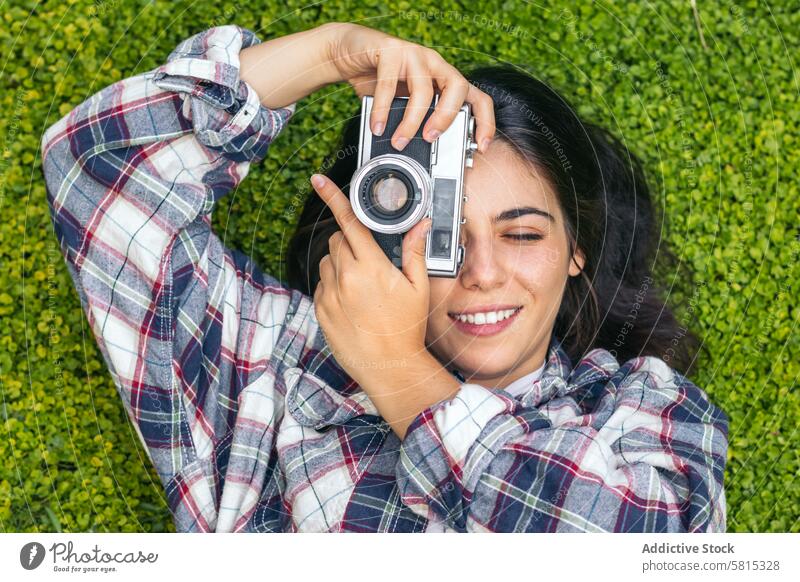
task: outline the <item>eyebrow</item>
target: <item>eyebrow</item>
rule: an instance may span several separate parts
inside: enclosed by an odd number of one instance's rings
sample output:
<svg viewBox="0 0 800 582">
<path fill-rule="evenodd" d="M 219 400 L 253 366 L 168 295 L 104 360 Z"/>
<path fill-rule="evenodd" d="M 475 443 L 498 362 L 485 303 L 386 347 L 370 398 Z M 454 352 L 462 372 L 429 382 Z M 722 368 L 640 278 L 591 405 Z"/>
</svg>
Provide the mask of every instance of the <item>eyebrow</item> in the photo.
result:
<svg viewBox="0 0 800 582">
<path fill-rule="evenodd" d="M 493 220 L 493 222 L 507 221 L 516 218 L 530 214 L 539 215 L 548 218 L 551 222 L 555 222 L 555 218 L 547 212 L 541 209 L 535 207 L 525 206 L 506 210 L 497 215 Z"/>
</svg>

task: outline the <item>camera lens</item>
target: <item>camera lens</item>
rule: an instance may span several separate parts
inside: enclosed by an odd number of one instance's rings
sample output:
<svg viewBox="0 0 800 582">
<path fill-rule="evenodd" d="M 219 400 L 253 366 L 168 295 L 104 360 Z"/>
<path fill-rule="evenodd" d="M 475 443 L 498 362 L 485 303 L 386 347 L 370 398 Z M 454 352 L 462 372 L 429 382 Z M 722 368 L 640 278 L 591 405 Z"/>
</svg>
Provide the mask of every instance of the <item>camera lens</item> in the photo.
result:
<svg viewBox="0 0 800 582">
<path fill-rule="evenodd" d="M 381 221 L 391 221 L 395 222 L 408 215 L 418 197 L 412 180 L 404 169 L 393 164 L 387 164 L 373 172 L 364 180 L 362 196 L 365 210 L 372 218 Z"/>
<path fill-rule="evenodd" d="M 389 214 L 393 214 L 404 207 L 408 201 L 409 197 L 409 193 L 408 188 L 405 182 L 393 172 L 389 172 L 372 182 L 370 190 L 370 200 L 373 207 L 382 212 Z"/>
<path fill-rule="evenodd" d="M 412 158 L 387 154 L 376 157 L 359 167 L 350 183 L 350 200 L 357 218 L 373 231 L 390 234 L 399 234 L 407 231 L 427 214 L 431 204 L 430 193 L 430 181 L 428 171 Z"/>
</svg>

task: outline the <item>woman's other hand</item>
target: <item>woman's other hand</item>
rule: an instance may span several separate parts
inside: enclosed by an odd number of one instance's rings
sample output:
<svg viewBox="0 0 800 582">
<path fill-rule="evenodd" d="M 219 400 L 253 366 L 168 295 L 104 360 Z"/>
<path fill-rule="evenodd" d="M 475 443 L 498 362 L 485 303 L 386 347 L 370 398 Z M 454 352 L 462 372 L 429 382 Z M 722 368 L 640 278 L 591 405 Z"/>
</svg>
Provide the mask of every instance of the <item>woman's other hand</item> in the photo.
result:
<svg viewBox="0 0 800 582">
<path fill-rule="evenodd" d="M 430 224 L 430 219 L 421 220 L 404 235 L 402 253 L 402 272 L 391 263 L 373 237 L 371 232 L 355 215 L 348 198 L 331 180 L 324 178 L 323 185 L 311 184 L 330 208 L 340 228 L 329 239 L 330 252 L 320 261 L 320 277 L 313 298 L 316 314 L 334 357 L 348 374 L 367 390 L 379 370 L 391 372 L 390 368 L 407 366 L 427 354 L 424 341 L 427 324 L 429 293 L 429 284 L 425 254 L 426 229 Z"/>
<path fill-rule="evenodd" d="M 407 41 L 367 27 L 350 23 L 331 23 L 324 25 L 327 31 L 332 31 L 329 44 L 330 58 L 341 79 L 351 84 L 359 96 L 372 95 L 374 99 L 369 123 L 373 134 L 382 135 L 393 98 L 397 96 L 409 96 L 409 102 L 403 119 L 391 138 L 394 148 L 401 150 L 416 133 L 429 107 L 435 91 L 440 93 L 439 103 L 423 129 L 423 138 L 432 142 L 449 127 L 464 102 L 470 103 L 476 122 L 476 142 L 484 153 L 495 133 L 493 105 L 491 97 L 468 82 L 458 70 L 433 49 Z"/>
</svg>

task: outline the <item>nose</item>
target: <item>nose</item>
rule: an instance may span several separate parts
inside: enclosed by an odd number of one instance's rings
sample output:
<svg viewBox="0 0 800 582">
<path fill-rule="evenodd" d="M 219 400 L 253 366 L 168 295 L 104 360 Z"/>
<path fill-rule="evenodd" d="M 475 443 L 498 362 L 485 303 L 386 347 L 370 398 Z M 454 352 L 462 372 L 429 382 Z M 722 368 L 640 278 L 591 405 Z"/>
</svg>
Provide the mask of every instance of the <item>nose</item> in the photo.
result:
<svg viewBox="0 0 800 582">
<path fill-rule="evenodd" d="M 478 240 L 474 239 L 465 245 L 465 257 L 459 276 L 460 284 L 466 289 L 487 291 L 504 286 L 506 278 L 506 271 L 496 255 L 496 243 L 490 238 L 486 240 Z"/>
</svg>

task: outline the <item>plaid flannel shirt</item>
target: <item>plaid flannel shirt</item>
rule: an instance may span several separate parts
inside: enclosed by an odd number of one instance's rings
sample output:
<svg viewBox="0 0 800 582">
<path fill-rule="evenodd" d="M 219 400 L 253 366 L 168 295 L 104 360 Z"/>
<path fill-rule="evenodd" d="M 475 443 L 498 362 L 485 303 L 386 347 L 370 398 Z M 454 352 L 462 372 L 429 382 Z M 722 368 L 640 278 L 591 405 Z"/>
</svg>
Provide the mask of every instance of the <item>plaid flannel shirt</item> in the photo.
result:
<svg viewBox="0 0 800 582">
<path fill-rule="evenodd" d="M 293 115 L 295 105 L 273 110 L 262 106 L 254 89 L 238 77 L 239 51 L 260 41 L 253 32 L 236 26 L 219 26 L 184 40 L 158 69 L 116 82 L 86 100 L 47 130 L 42 139 L 43 169 L 54 227 L 83 308 L 125 408 L 162 481 L 177 530 L 184 532 L 337 532 L 725 531 L 724 482 L 728 419 L 699 388 L 655 357 L 638 357 L 621 365 L 607 350 L 595 349 L 573 367 L 554 335 L 541 377 L 522 396 L 465 382 L 454 398 L 433 405 L 416 416 L 402 443 L 363 391 L 337 364 L 324 341 L 311 298 L 262 272 L 246 254 L 225 247 L 209 225 L 214 203 L 237 187 Z"/>
</svg>

